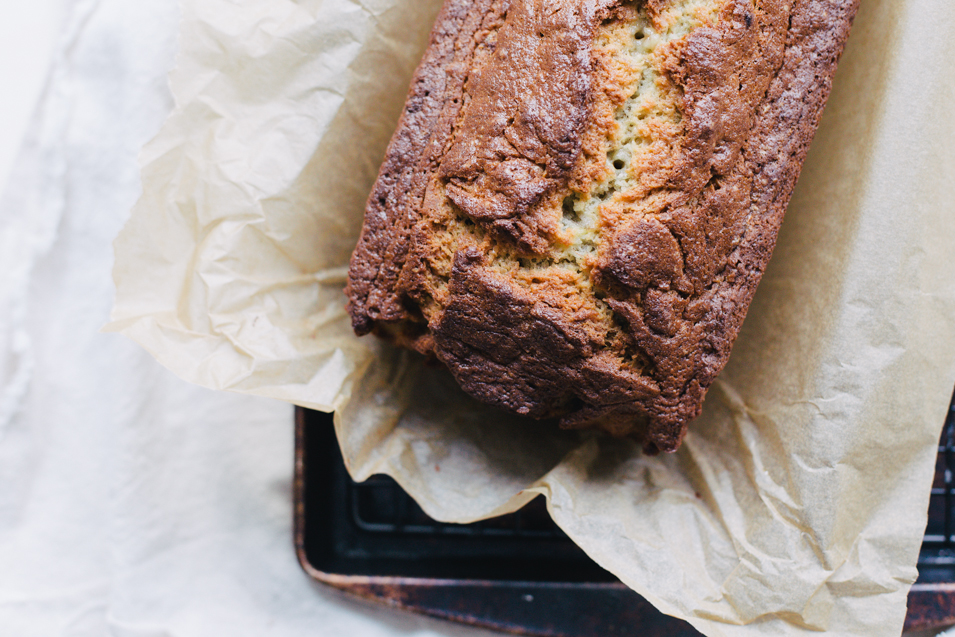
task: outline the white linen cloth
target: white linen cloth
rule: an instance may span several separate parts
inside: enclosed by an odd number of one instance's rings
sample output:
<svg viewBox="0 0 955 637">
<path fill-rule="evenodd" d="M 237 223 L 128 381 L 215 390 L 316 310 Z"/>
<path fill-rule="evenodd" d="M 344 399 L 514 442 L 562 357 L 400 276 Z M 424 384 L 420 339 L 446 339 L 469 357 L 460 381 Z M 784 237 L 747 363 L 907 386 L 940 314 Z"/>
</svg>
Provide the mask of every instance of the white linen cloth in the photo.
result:
<svg viewBox="0 0 955 637">
<path fill-rule="evenodd" d="M 180 381 L 125 337 L 97 332 L 108 319 L 113 300 L 111 243 L 140 193 L 136 153 L 157 130 L 172 107 L 165 77 L 174 63 L 179 12 L 175 0 L 62 0 L 66 22 L 49 73 L 49 82 L 20 153 L 0 198 L 0 637 L 169 637 L 339 635 L 370 637 L 451 635 L 478 636 L 490 633 L 355 601 L 310 580 L 299 568 L 292 548 L 291 501 L 293 430 L 291 405 L 204 389 Z M 28 19 L 48 10 L 50 4 L 36 4 Z M 5 105 L 5 116 L 20 107 Z"/>
</svg>

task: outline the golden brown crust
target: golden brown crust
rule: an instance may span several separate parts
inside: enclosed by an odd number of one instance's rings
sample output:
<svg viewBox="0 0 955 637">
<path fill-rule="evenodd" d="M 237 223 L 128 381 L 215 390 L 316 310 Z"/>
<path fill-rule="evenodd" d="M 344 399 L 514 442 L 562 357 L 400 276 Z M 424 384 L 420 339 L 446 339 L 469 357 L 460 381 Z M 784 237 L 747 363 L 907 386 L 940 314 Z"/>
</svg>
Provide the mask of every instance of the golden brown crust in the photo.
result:
<svg viewBox="0 0 955 637">
<path fill-rule="evenodd" d="M 466 391 L 486 402 L 536 417 L 561 416 L 564 427 L 598 426 L 615 434 L 640 436 L 650 449 L 675 450 L 701 406 L 704 394 L 724 364 L 773 247 L 781 219 L 828 93 L 858 0 L 597 0 L 466 2 L 449 0 L 439 19 L 369 205 L 361 239 L 349 270 L 349 309 L 357 332 L 373 331 L 444 361 Z"/>
<path fill-rule="evenodd" d="M 407 256 L 411 227 L 417 220 L 428 181 L 439 165 L 463 102 L 463 88 L 484 35 L 499 28 L 503 13 L 501 0 L 448 0 L 440 12 L 430 37 L 430 44 L 414 77 L 400 122 L 389 146 L 377 180 L 367 204 L 361 238 L 352 258 L 349 274 L 349 295 L 354 326 L 358 334 L 369 333 L 376 323 L 391 324 L 411 318 L 396 284 Z"/>
</svg>

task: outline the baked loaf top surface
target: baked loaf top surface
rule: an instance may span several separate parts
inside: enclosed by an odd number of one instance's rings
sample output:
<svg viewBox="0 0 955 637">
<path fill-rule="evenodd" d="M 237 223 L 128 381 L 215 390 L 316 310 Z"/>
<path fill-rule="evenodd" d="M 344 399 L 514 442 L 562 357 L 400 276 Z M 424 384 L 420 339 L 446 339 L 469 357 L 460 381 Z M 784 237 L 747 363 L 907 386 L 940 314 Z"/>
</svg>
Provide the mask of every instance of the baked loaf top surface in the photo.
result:
<svg viewBox="0 0 955 637">
<path fill-rule="evenodd" d="M 446 0 L 367 206 L 362 234 L 349 269 L 349 311 L 358 334 L 372 332 L 443 361 L 466 391 L 481 400 L 532 417 L 559 417 L 565 427 L 600 427 L 616 435 L 637 435 L 649 450 L 675 451 L 701 406 L 705 392 L 724 365 L 773 248 L 780 223 L 828 93 L 859 0 Z"/>
</svg>

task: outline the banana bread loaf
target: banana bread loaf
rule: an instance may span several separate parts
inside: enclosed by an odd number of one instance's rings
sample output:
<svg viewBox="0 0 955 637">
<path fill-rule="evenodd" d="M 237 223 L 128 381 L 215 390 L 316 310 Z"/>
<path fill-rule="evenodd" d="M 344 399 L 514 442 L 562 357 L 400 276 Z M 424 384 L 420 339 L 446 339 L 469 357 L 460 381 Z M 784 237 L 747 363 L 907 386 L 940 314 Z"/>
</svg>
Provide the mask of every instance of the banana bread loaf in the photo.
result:
<svg viewBox="0 0 955 637">
<path fill-rule="evenodd" d="M 776 235 L 823 106 L 859 0 L 446 0 L 367 206 L 362 234 L 349 269 L 348 308 L 357 334 L 373 333 L 442 361 L 468 393 L 485 402 L 535 418 L 558 417 L 564 427 L 599 427 L 615 435 L 636 435 L 649 451 L 675 451 L 701 406 L 706 390 L 723 367 L 776 241 Z"/>
</svg>

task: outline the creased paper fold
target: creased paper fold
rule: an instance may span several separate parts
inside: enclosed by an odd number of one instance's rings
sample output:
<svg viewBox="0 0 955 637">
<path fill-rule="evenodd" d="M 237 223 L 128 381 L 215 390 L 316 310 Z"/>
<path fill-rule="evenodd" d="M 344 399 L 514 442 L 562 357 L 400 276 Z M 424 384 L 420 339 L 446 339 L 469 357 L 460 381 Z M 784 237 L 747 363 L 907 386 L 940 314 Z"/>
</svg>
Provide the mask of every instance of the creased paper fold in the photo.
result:
<svg viewBox="0 0 955 637">
<path fill-rule="evenodd" d="M 955 121 L 943 109 L 955 99 L 955 6 L 945 0 L 866 0 L 862 5 L 824 117 L 780 235 L 779 243 L 731 357 L 679 453 L 646 458 L 634 444 L 512 417 L 469 400 L 442 369 L 426 368 L 416 356 L 351 333 L 342 291 L 348 259 L 357 239 L 363 208 L 438 7 L 437 0 L 309 1 L 270 0 L 238 4 L 221 0 L 184 0 L 179 65 L 170 78 L 177 106 L 159 135 L 142 151 L 143 196 L 115 244 L 117 300 L 109 329 L 130 336 L 181 377 L 204 386 L 266 396 L 336 413 L 336 428 L 350 472 L 359 480 L 379 471 L 394 476 L 434 518 L 464 522 L 512 511 L 543 492 L 555 521 L 594 559 L 667 613 L 685 618 L 706 635 L 794 635 L 817 631 L 870 636 L 899 634 L 925 523 L 936 445 L 955 377 L 955 216 Z"/>
</svg>

